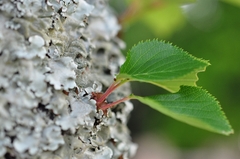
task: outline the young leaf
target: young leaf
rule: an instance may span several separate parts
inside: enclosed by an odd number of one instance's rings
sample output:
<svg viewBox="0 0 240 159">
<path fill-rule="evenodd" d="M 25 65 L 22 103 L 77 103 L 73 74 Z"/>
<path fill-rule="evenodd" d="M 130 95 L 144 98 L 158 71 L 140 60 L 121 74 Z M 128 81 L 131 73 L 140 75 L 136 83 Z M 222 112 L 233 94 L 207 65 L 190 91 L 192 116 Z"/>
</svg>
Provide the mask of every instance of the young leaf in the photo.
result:
<svg viewBox="0 0 240 159">
<path fill-rule="evenodd" d="M 171 45 L 171 44 L 156 40 L 150 41 L 142 42 L 135 46 L 128 52 L 127 57 L 125 63 L 121 66 L 120 71 L 116 78 L 119 81 L 128 79 L 130 81 L 135 81 L 146 82 L 151 83 L 164 88 L 172 92 L 177 92 L 180 88 L 181 85 L 195 86 L 196 81 L 198 80 L 197 75 L 198 72 L 204 71 L 209 64 L 208 62 L 204 60 L 198 59 L 192 56 L 185 52 L 181 49 Z"/>
<path fill-rule="evenodd" d="M 214 132 L 226 135 L 233 133 L 233 131 L 220 107 L 219 103 L 206 91 L 202 89 L 197 87 L 187 86 L 182 86 L 179 92 L 173 94 L 159 95 L 151 96 L 147 97 L 143 97 L 131 95 L 130 99 L 137 99 L 143 103 L 146 104 L 162 113 L 171 117 L 178 120 L 194 126 Z"/>
</svg>

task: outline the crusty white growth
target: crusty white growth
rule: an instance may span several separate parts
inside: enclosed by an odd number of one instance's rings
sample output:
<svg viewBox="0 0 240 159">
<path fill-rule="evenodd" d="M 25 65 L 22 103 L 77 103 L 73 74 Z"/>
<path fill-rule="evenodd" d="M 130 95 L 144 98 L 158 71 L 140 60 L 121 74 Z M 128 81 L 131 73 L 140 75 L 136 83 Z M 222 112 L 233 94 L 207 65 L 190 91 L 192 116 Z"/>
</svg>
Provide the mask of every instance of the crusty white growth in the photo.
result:
<svg viewBox="0 0 240 159">
<path fill-rule="evenodd" d="M 112 159 L 130 158 L 134 155 L 137 146 L 131 142 L 128 129 L 126 125 L 129 114 L 133 107 L 130 102 L 126 102 L 107 112 L 107 115 L 96 109 L 96 102 L 91 97 L 91 93 L 103 91 L 109 86 L 123 61 L 120 49 L 124 48 L 124 43 L 115 36 L 120 29 L 116 18 L 108 5 L 108 0 L 0 0 L 0 159 L 33 159 L 78 159 Z M 126 85 L 110 96 L 108 100 L 113 101 L 129 93 L 129 87 Z"/>
</svg>

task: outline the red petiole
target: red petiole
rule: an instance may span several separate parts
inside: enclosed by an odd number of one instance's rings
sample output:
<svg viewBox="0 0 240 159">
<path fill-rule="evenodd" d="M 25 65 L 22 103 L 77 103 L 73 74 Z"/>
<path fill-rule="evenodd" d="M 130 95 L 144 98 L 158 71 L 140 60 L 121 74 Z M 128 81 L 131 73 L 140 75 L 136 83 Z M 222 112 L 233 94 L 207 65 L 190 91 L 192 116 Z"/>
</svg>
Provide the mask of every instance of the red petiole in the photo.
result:
<svg viewBox="0 0 240 159">
<path fill-rule="evenodd" d="M 129 97 L 125 97 L 121 99 L 111 103 L 106 103 L 102 105 L 101 106 L 99 109 L 103 110 L 103 111 L 116 105 L 130 99 Z"/>
<path fill-rule="evenodd" d="M 92 94 L 92 98 L 96 100 L 97 103 L 96 104 L 97 108 L 103 110 L 103 111 L 116 105 L 127 100 L 129 100 L 129 97 L 125 97 L 121 99 L 111 103 L 107 103 L 106 100 L 107 97 L 116 89 L 123 84 L 128 81 L 127 78 L 126 80 L 116 81 L 104 92 L 106 93 L 97 93 L 93 92 Z"/>
<path fill-rule="evenodd" d="M 105 100 L 114 90 L 120 86 L 120 83 L 119 82 L 115 82 L 105 91 L 104 95 L 103 93 L 102 96 L 96 101 L 100 103 L 101 103 L 105 101 Z"/>
</svg>

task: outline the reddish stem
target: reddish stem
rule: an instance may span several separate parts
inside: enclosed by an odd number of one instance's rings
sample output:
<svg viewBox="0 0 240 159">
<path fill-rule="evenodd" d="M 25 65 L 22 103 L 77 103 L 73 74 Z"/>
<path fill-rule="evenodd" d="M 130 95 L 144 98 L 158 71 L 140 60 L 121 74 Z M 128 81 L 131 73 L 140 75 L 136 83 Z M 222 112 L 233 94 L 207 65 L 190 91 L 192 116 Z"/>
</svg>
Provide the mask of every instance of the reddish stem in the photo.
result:
<svg viewBox="0 0 240 159">
<path fill-rule="evenodd" d="M 121 85 L 127 81 L 122 81 L 118 82 L 120 81 L 115 81 L 105 92 L 105 94 L 104 92 L 98 100 L 97 98 L 97 103 L 103 103 L 108 96 L 117 88 Z"/>
<path fill-rule="evenodd" d="M 121 99 L 111 103 L 105 104 L 100 107 L 100 109 L 104 111 L 105 110 L 114 106 L 125 101 L 131 99 L 129 97 L 125 97 Z"/>
<path fill-rule="evenodd" d="M 108 96 L 117 88 L 121 85 L 130 80 L 128 79 L 124 79 L 122 80 L 118 80 L 114 81 L 112 85 L 110 85 L 110 87 L 104 92 L 106 93 L 100 93 L 92 92 L 92 99 L 96 100 L 96 104 L 97 108 L 102 110 L 104 111 L 109 108 L 113 107 L 113 106 L 118 104 L 122 102 L 131 99 L 128 97 L 126 97 L 117 101 L 112 103 L 108 103 L 105 101 Z"/>
</svg>

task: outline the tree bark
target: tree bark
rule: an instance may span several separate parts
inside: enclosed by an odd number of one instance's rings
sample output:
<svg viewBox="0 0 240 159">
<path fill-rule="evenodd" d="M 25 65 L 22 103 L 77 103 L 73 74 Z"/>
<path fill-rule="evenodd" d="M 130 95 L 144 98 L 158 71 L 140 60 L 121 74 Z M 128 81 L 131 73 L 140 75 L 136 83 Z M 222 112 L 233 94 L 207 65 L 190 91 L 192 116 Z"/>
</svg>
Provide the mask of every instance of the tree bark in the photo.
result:
<svg viewBox="0 0 240 159">
<path fill-rule="evenodd" d="M 28 158 L 49 159 L 68 159 L 73 158 L 90 159 L 131 158 L 136 150 L 136 144 L 132 143 L 126 123 L 133 106 L 129 101 L 120 104 L 114 108 L 108 110 L 106 116 L 101 110 L 97 111 L 95 102 L 91 97 L 92 92 L 102 92 L 113 82 L 114 76 L 125 58 L 121 55 L 121 50 L 125 47 L 123 42 L 116 36 L 120 28 L 107 0 L 29 0 L 19 1 L 2 0 L 0 4 L 0 159 L 24 159 Z M 129 85 L 125 85 L 114 93 L 108 98 L 110 103 L 130 93 Z"/>
</svg>

